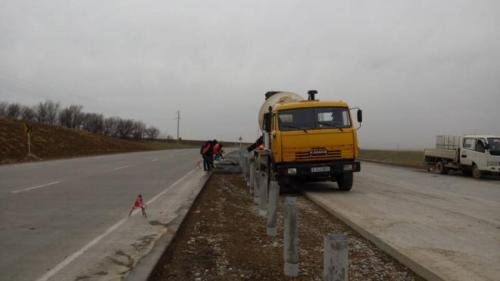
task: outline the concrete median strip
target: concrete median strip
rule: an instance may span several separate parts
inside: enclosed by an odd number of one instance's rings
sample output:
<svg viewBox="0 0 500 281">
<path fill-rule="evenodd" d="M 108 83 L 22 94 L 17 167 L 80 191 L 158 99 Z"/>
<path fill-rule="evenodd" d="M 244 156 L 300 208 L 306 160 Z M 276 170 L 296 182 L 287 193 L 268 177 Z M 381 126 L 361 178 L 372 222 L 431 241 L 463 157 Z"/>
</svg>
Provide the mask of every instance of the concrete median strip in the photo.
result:
<svg viewBox="0 0 500 281">
<path fill-rule="evenodd" d="M 122 219 L 74 253 L 70 255 L 43 275 L 36 281 L 57 280 L 124 280 L 146 280 L 160 258 L 164 250 L 169 244 L 197 196 L 202 189 L 209 177 L 205 172 L 195 169 L 186 174 L 147 202 L 148 220 L 134 212 L 131 217 Z"/>
</svg>

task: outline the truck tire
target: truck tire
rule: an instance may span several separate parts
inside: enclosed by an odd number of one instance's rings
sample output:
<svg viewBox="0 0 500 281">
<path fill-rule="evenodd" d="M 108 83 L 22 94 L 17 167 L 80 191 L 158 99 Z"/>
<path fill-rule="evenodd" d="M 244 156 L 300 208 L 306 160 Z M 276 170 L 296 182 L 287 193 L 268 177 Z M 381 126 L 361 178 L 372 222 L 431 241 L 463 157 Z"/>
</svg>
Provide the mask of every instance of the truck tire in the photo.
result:
<svg viewBox="0 0 500 281">
<path fill-rule="evenodd" d="M 475 163 L 472 168 L 472 175 L 474 178 L 479 179 L 483 176 L 482 175 L 481 169 L 480 171 Z"/>
<path fill-rule="evenodd" d="M 440 174 L 446 174 L 448 173 L 448 169 L 446 168 L 444 162 L 442 161 L 440 161 L 436 163 L 436 171 Z"/>
<path fill-rule="evenodd" d="M 344 191 L 348 191 L 352 189 L 353 181 L 353 173 L 346 173 L 342 174 L 337 177 L 337 184 L 340 190 Z"/>
</svg>

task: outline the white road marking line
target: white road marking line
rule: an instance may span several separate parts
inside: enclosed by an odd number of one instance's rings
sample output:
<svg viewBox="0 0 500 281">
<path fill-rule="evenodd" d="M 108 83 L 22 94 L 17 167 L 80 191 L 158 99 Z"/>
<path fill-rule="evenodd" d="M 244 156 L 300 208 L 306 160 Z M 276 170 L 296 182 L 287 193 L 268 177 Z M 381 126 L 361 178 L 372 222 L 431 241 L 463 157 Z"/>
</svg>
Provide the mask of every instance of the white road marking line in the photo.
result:
<svg viewBox="0 0 500 281">
<path fill-rule="evenodd" d="M 150 160 L 153 162 L 157 162 L 159 160 L 155 158 L 155 159 Z"/>
<path fill-rule="evenodd" d="M 83 254 L 90 248 L 117 229 L 120 226 L 127 221 L 127 218 L 123 218 L 109 228 L 102 234 L 98 236 L 91 241 L 76 252 L 67 257 L 53 268 L 42 276 L 35 281 L 46 281 L 55 275 L 76 259 Z M 160 196 L 164 194 L 170 189 L 189 176 L 197 170 L 192 170 L 189 172 L 152 198 L 146 203 L 148 205 L 152 203 L 157 200 Z M 137 214 L 139 210 L 137 209 L 133 212 L 133 216 Z"/>
<path fill-rule="evenodd" d="M 22 189 L 16 190 L 11 191 L 12 194 L 16 194 L 18 193 L 30 191 L 32 190 L 41 188 L 53 185 L 60 183 L 60 181 L 56 181 L 52 182 L 36 186 L 26 188 Z"/>
<path fill-rule="evenodd" d="M 125 166 L 123 166 L 117 167 L 113 169 L 114 171 L 127 168 L 131 166 L 127 165 Z"/>
<path fill-rule="evenodd" d="M 96 244 L 105 237 L 111 233 L 124 223 L 126 222 L 127 218 L 123 218 L 109 228 L 102 234 L 98 236 L 91 241 L 79 250 L 66 258 L 49 271 L 45 273 L 42 277 L 38 278 L 37 281 L 46 281 L 57 273 L 81 255 L 90 248 Z"/>
<path fill-rule="evenodd" d="M 175 182 L 167 188 L 163 190 L 163 191 L 159 193 L 148 201 L 145 203 L 148 205 L 152 203 L 158 199 L 158 198 L 164 194 L 172 187 L 176 185 L 183 180 L 189 176 L 197 170 L 193 169 Z"/>
</svg>

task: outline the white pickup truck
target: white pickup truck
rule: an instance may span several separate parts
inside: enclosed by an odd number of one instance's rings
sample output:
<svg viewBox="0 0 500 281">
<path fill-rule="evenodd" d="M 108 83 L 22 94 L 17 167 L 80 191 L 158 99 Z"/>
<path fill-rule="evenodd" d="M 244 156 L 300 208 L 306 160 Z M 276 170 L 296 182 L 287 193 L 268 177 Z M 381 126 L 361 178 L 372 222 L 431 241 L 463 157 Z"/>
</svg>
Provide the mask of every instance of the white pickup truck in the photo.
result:
<svg viewBox="0 0 500 281">
<path fill-rule="evenodd" d="M 471 175 L 475 178 L 480 178 L 485 174 L 500 174 L 500 136 L 478 135 L 466 135 L 462 137 L 450 136 L 437 136 L 436 143 L 436 148 L 424 150 L 425 161 L 429 168 L 434 168 L 438 173 L 445 174 L 450 170 L 460 170 L 467 175 Z"/>
</svg>

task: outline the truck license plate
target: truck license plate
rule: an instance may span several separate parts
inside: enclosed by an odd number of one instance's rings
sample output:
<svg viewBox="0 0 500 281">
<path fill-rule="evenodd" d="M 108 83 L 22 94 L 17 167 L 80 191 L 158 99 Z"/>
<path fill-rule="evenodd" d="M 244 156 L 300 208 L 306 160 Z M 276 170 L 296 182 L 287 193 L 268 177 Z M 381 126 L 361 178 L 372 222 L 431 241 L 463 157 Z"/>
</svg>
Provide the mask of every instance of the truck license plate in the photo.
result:
<svg viewBox="0 0 500 281">
<path fill-rule="evenodd" d="M 312 173 L 327 172 L 331 171 L 330 170 L 330 167 L 328 166 L 324 167 L 312 167 L 311 170 Z"/>
</svg>

